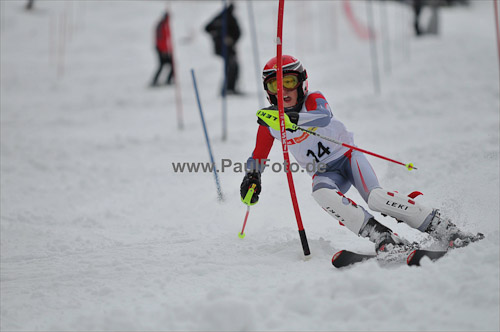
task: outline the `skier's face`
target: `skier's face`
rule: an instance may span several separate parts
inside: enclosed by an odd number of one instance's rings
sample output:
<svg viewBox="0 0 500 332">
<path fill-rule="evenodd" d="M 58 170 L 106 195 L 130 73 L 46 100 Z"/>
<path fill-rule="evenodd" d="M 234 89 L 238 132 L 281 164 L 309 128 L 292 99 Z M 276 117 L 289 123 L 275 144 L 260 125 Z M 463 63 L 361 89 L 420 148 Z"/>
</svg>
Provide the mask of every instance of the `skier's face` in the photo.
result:
<svg viewBox="0 0 500 332">
<path fill-rule="evenodd" d="M 283 93 L 284 101 L 284 108 L 291 107 L 296 105 L 298 101 L 298 93 L 297 89 L 301 83 L 297 73 L 286 73 L 283 78 L 283 85 L 284 95 Z M 272 95 L 277 95 L 277 88 L 278 90 L 277 82 L 277 78 L 274 76 L 265 81 L 265 87 L 267 92 Z"/>
<path fill-rule="evenodd" d="M 298 97 L 298 93 L 297 89 L 289 90 L 285 88 L 284 91 L 284 108 L 292 107 L 296 105 L 297 103 Z"/>
</svg>

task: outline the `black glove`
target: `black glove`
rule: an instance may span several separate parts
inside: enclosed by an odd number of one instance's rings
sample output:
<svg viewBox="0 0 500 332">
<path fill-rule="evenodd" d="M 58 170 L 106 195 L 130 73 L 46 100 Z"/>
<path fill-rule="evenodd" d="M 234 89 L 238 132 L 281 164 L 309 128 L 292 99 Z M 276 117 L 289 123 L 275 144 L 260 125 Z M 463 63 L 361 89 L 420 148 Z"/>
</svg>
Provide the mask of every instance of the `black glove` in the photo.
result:
<svg viewBox="0 0 500 332">
<path fill-rule="evenodd" d="M 258 118 L 257 123 L 260 125 L 262 125 L 266 127 L 269 127 L 269 125 L 260 118 Z"/>
<path fill-rule="evenodd" d="M 257 171 L 253 171 L 246 174 L 241 184 L 240 189 L 240 194 L 242 199 L 244 199 L 249 189 L 252 185 L 252 184 L 256 184 L 256 186 L 254 190 L 254 193 L 251 200 L 251 203 L 254 204 L 258 202 L 260 191 L 261 193 L 261 173 Z"/>
<path fill-rule="evenodd" d="M 299 117 L 299 113 L 297 112 L 286 112 L 291 122 L 295 124 L 298 124 Z M 287 129 L 287 131 L 294 132 L 297 130 Z"/>
</svg>

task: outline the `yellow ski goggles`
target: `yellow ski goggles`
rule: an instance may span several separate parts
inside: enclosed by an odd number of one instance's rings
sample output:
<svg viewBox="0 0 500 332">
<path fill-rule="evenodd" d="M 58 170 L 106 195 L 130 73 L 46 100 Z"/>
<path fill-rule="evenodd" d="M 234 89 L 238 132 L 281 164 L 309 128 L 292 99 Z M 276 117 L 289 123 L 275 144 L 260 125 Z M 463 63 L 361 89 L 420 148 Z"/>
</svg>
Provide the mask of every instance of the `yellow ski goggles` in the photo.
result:
<svg viewBox="0 0 500 332">
<path fill-rule="evenodd" d="M 293 90 L 297 88 L 301 82 L 300 81 L 297 74 L 287 74 L 283 76 L 283 88 L 289 90 Z M 273 77 L 266 82 L 266 90 L 271 94 L 277 94 L 277 78 Z"/>
</svg>

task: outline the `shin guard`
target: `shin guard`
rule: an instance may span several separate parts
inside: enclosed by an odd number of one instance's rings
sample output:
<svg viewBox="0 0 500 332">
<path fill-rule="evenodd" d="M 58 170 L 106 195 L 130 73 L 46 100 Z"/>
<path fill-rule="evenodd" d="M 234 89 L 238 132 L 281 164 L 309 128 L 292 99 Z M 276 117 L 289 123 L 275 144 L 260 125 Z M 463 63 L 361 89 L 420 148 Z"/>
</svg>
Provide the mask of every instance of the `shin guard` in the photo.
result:
<svg viewBox="0 0 500 332">
<path fill-rule="evenodd" d="M 357 235 L 359 235 L 360 231 L 368 220 L 373 217 L 360 206 L 359 206 L 351 200 L 346 197 L 339 191 L 325 188 L 321 188 L 313 192 L 313 197 L 323 209 Z"/>
<path fill-rule="evenodd" d="M 379 188 L 378 188 L 371 191 L 368 200 L 369 207 L 373 210 L 393 217 L 400 221 L 404 222 L 413 228 L 419 229 L 420 231 L 424 231 L 432 217 L 433 208 L 423 206 L 411 198 L 395 192 L 389 192 Z"/>
</svg>

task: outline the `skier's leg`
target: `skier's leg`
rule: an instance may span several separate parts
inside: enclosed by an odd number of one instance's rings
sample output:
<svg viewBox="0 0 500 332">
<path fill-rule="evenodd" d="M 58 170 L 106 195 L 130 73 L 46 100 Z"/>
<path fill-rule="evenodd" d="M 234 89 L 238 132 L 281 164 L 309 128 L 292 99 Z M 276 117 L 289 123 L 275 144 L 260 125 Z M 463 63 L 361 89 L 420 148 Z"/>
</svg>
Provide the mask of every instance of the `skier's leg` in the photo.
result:
<svg viewBox="0 0 500 332">
<path fill-rule="evenodd" d="M 351 200 L 344 196 L 339 187 L 343 187 L 344 190 L 349 188 L 348 182 L 338 173 L 328 172 L 320 176 L 315 176 L 313 180 L 313 197 L 324 210 L 332 216 L 357 235 L 359 235 L 360 231 L 372 216 L 366 210 L 359 206 Z"/>
<path fill-rule="evenodd" d="M 345 196 L 342 192 L 347 192 L 351 184 L 345 175 L 353 176 L 348 170 L 350 166 L 350 158 L 339 158 L 341 159 L 329 163 L 327 167 L 327 172 L 316 174 L 313 180 L 313 196 L 320 206 L 328 213 L 358 236 L 366 237 L 371 241 L 375 243 L 376 250 L 383 250 L 386 244 L 406 244 L 407 242 L 394 235 L 390 229 L 376 221 L 374 217 L 367 211 L 363 207 L 358 205 L 353 201 Z"/>
<path fill-rule="evenodd" d="M 350 161 L 349 178 L 354 184 L 360 194 L 367 203 L 370 209 L 390 216 L 405 222 L 412 227 L 425 231 L 433 216 L 433 209 L 422 206 L 409 197 L 394 192 L 390 192 L 381 188 L 375 173 L 373 169 L 363 153 L 357 151 L 353 151 L 347 155 Z"/>
<path fill-rule="evenodd" d="M 335 184 L 331 184 L 330 186 L 326 186 L 331 175 L 327 174 L 314 178 L 314 187 L 319 188 L 313 191 L 313 197 L 324 210 L 358 236 L 365 237 L 375 244 L 376 251 L 385 250 L 387 244 L 398 245 L 406 245 L 408 242 L 394 235 L 389 228 L 379 223 L 370 213 L 350 199 L 343 195 Z"/>
<path fill-rule="evenodd" d="M 347 155 L 350 161 L 350 170 L 349 178 L 354 184 L 360 194 L 367 203 L 370 209 L 392 217 L 407 224 L 411 227 L 430 234 L 433 237 L 443 241 L 453 241 L 458 239 L 466 244 L 471 241 L 475 241 L 481 238 L 482 234 L 474 235 L 470 233 L 461 232 L 451 221 L 440 217 L 439 211 L 421 204 L 415 200 L 413 195 L 405 196 L 398 193 L 385 190 L 380 187 L 376 175 L 364 154 L 353 150 L 352 153 Z"/>
<path fill-rule="evenodd" d="M 381 187 L 380 186 L 375 172 L 363 153 L 353 150 L 349 150 L 345 155 L 349 162 L 345 167 L 345 171 L 350 182 L 353 183 L 361 196 L 367 203 L 371 192 Z M 393 247 L 400 246 L 405 246 L 409 244 L 409 242 L 393 234 L 391 229 L 381 224 L 372 217 L 360 231 L 359 236 L 366 237 L 376 244 L 376 250 L 390 250 L 385 246 L 392 245 Z"/>
<path fill-rule="evenodd" d="M 433 238 L 446 243 L 452 246 L 463 246 L 481 239 L 484 237 L 481 233 L 475 235 L 471 233 L 462 231 L 449 219 L 441 217 L 440 211 L 420 204 L 410 197 L 402 195 L 396 192 L 392 192 L 381 189 L 376 189 L 371 192 L 368 202 L 370 209 L 386 214 L 408 224 L 411 227 L 430 234 Z"/>
<path fill-rule="evenodd" d="M 364 154 L 358 151 L 351 150 L 345 155 L 349 160 L 349 166 L 346 170 L 349 179 L 354 185 L 364 200 L 368 203 L 368 198 L 372 190 L 380 187 L 378 179 L 371 165 L 366 158 Z"/>
<path fill-rule="evenodd" d="M 475 235 L 471 233 L 461 231 L 451 220 L 441 217 L 439 210 L 431 208 L 420 203 L 415 200 L 413 195 L 406 196 L 393 191 L 388 191 L 381 188 L 375 188 L 370 193 L 368 200 L 369 208 L 373 210 L 392 217 L 401 222 L 405 223 L 411 227 L 430 234 L 433 238 L 446 243 L 452 246 L 463 246 L 475 241 L 482 239 L 484 236 L 480 233 Z"/>
<path fill-rule="evenodd" d="M 405 222 L 412 227 L 424 231 L 428 226 L 433 216 L 433 209 L 421 205 L 409 197 L 394 192 L 390 192 L 381 188 L 375 173 L 373 169 L 363 153 L 356 151 L 352 151 L 348 156 L 350 163 L 350 172 L 349 176 L 360 194 L 367 203 L 370 209 L 390 216 Z"/>
<path fill-rule="evenodd" d="M 411 198 L 395 192 L 388 191 L 381 188 L 373 189 L 369 196 L 368 203 L 370 209 L 390 216 L 409 225 L 410 227 L 415 228 L 423 232 L 427 229 L 434 215 L 434 211 L 432 208 L 422 205 Z"/>
</svg>

